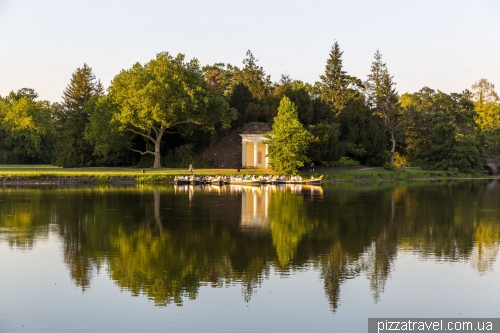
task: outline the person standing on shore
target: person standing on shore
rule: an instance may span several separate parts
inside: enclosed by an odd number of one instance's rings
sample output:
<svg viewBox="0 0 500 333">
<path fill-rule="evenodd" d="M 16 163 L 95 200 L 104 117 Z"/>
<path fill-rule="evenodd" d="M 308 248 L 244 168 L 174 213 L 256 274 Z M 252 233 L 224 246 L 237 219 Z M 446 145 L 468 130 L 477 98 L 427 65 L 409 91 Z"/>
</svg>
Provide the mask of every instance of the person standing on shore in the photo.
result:
<svg viewBox="0 0 500 333">
<path fill-rule="evenodd" d="M 193 173 L 193 167 L 191 163 L 189 166 L 189 172 L 192 173 Z"/>
</svg>

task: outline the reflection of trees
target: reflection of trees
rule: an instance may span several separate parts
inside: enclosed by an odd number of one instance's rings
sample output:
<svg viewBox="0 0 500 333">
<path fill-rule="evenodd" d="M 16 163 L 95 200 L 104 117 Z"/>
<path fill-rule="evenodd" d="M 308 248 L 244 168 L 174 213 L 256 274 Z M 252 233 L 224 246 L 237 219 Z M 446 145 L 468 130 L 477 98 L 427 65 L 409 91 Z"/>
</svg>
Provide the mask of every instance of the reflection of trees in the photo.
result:
<svg viewBox="0 0 500 333">
<path fill-rule="evenodd" d="M 273 244 L 276 249 L 277 255 L 281 268 L 284 268 L 291 260 L 294 256 L 297 249 L 298 244 L 302 237 L 312 231 L 314 227 L 314 223 L 308 218 L 307 203 L 302 196 L 297 195 L 287 191 L 277 191 L 270 197 L 269 214 L 270 227 L 272 235 Z"/>
<path fill-rule="evenodd" d="M 481 213 L 477 215 L 474 227 L 474 247 L 470 255 L 470 263 L 478 272 L 482 276 L 492 269 L 493 264 L 498 254 L 499 249 L 500 229 L 500 204 L 500 180 L 491 180 L 485 187 L 485 193 Z"/>
<path fill-rule="evenodd" d="M 111 251 L 115 255 L 108 257 L 108 267 L 111 277 L 124 289 L 131 290 L 133 294 L 144 294 L 155 301 L 157 305 L 166 305 L 172 303 L 180 305 L 184 296 L 195 300 L 201 281 L 209 282 L 215 286 L 225 282 L 231 269 L 231 263 L 225 259 L 226 249 L 230 247 L 231 239 L 228 232 L 212 223 L 208 214 L 207 219 L 201 219 L 202 214 L 190 213 L 190 199 L 188 195 L 180 198 L 167 195 L 167 199 L 175 199 L 175 206 L 160 200 L 160 190 L 153 190 L 153 207 L 154 217 L 150 223 L 141 223 L 129 231 L 119 225 L 117 232 L 109 235 L 111 244 Z M 160 214 L 161 208 L 166 205 L 169 210 L 163 210 L 165 213 L 175 209 L 175 215 L 181 219 L 174 228 L 164 228 Z M 191 200 L 206 199 L 195 195 Z M 217 205 L 208 203 L 209 208 Z"/>
<path fill-rule="evenodd" d="M 111 224 L 102 222 L 108 220 L 112 221 L 120 204 L 115 195 L 106 195 L 101 191 L 90 189 L 67 189 L 56 192 L 55 220 L 60 224 L 59 233 L 63 240 L 62 245 L 64 260 L 68 268 L 70 276 L 83 291 L 89 288 L 94 275 L 101 267 L 105 260 L 106 252 L 110 247 L 109 235 L 113 229 Z M 123 191 L 122 195 L 127 196 L 127 191 Z M 51 195 L 48 200 L 55 199 Z"/>
<path fill-rule="evenodd" d="M 333 311 L 337 309 L 339 304 L 340 290 L 341 284 L 347 279 L 353 278 L 359 271 L 355 258 L 352 258 L 350 254 L 345 251 L 340 242 L 336 242 L 328 251 L 325 255 L 321 256 L 319 262 L 321 269 L 321 276 L 324 280 L 325 291 Z"/>
<path fill-rule="evenodd" d="M 318 220 L 323 221 L 328 220 L 327 224 L 322 223 L 325 229 L 321 232 L 333 238 L 334 244 L 325 255 L 320 257 L 320 267 L 325 285 L 325 290 L 333 311 L 337 309 L 339 303 L 340 287 L 342 283 L 362 273 L 369 279 L 375 302 L 379 299 L 391 270 L 392 263 L 395 257 L 397 246 L 395 242 L 393 201 L 394 197 L 391 189 L 387 190 L 378 190 L 376 196 L 372 194 L 373 189 L 355 189 L 349 190 L 332 188 L 324 191 L 324 197 L 327 202 L 319 212 Z"/>
<path fill-rule="evenodd" d="M 401 191 L 395 190 L 385 194 L 390 194 L 390 216 L 389 220 L 378 233 L 370 245 L 365 251 L 361 260 L 361 265 L 363 270 L 370 281 L 370 286 L 372 293 L 375 302 L 379 301 L 385 287 L 386 282 L 392 269 L 392 264 L 396 257 L 398 244 L 397 233 L 394 222 L 395 216 L 395 210 L 396 200 L 401 197 Z"/>
<path fill-rule="evenodd" d="M 244 271 L 240 273 L 233 271 L 231 275 L 234 281 L 240 281 L 242 285 L 242 294 L 244 298 L 245 302 L 249 302 L 254 292 L 261 284 L 264 278 L 269 275 L 269 268 L 270 264 L 265 257 L 254 257 L 248 265 Z"/>
<path fill-rule="evenodd" d="M 477 270 L 480 275 L 483 275 L 491 270 L 499 250 L 498 240 L 500 239 L 500 227 L 498 223 L 478 223 L 478 225 L 475 229 L 474 240 L 475 245 L 470 254 L 470 262 L 473 268 Z"/>
<path fill-rule="evenodd" d="M 198 187 L 176 194 L 172 187 L 123 189 L 76 189 L 0 191 L 2 219 L 0 223 L 1 240 L 15 247 L 31 248 L 37 240 L 46 238 L 51 230 L 57 231 L 62 239 L 64 258 L 72 280 L 84 290 L 90 286 L 93 274 L 104 266 L 118 286 L 135 294 L 144 294 L 158 305 L 182 304 L 183 298 L 196 298 L 201 285 L 221 286 L 236 282 L 241 284 L 244 298 L 247 302 L 274 268 L 281 273 L 313 263 L 320 270 L 326 294 L 334 311 L 339 306 L 341 285 L 348 279 L 363 275 L 369 279 L 374 301 L 380 300 L 399 250 L 413 251 L 424 257 L 448 260 L 468 260 L 480 275 L 488 272 L 497 256 L 500 233 L 500 184 L 492 181 L 486 186 L 477 182 L 414 185 L 375 184 L 368 186 L 325 186 L 321 197 L 313 197 L 310 192 L 269 191 L 268 222 L 261 225 L 267 232 L 250 232 L 241 228 L 242 200 L 241 193 L 210 193 Z"/>
<path fill-rule="evenodd" d="M 361 269 L 370 281 L 370 288 L 375 302 L 379 301 L 382 293 L 384 293 L 385 285 L 392 269 L 392 265 L 397 255 L 397 243 L 388 238 L 392 235 L 395 236 L 394 230 L 385 230 L 380 233 L 369 247 L 365 251 L 361 257 L 360 264 Z"/>
<path fill-rule="evenodd" d="M 122 230 L 112 237 L 113 250 L 116 254 L 109 258 L 109 270 L 111 278 L 115 280 L 120 287 L 131 290 L 134 295 L 144 293 L 158 305 L 166 305 L 172 302 L 176 304 L 182 304 L 182 297 L 186 296 L 195 300 L 200 283 L 206 275 L 216 276 L 220 273 L 213 269 L 208 272 L 207 267 L 221 266 L 221 263 L 209 262 L 218 258 L 210 258 L 203 252 L 199 242 L 193 239 L 188 240 L 180 240 L 166 232 L 156 236 L 146 227 L 142 227 L 131 234 L 128 234 Z M 182 247 L 183 241 L 190 243 L 189 247 Z"/>
<path fill-rule="evenodd" d="M 407 240 L 407 245 L 412 249 L 419 252 L 424 257 L 431 256 L 451 260 L 458 260 L 465 257 L 472 250 L 472 241 L 474 214 L 476 210 L 470 204 L 476 200 L 479 188 L 467 186 L 473 183 L 465 183 L 452 186 L 437 186 L 433 188 L 424 187 L 415 189 L 415 191 L 406 196 L 401 218 L 402 223 L 398 226 L 398 237 Z"/>
<path fill-rule="evenodd" d="M 33 190 L 28 193 L 11 189 L 1 189 L 0 196 L 6 199 L 1 201 L 0 210 L 0 241 L 4 240 L 12 247 L 24 249 L 32 249 L 36 240 L 47 238 L 49 233 L 50 213 L 45 208 L 45 202 L 41 199 L 39 190 Z"/>
</svg>

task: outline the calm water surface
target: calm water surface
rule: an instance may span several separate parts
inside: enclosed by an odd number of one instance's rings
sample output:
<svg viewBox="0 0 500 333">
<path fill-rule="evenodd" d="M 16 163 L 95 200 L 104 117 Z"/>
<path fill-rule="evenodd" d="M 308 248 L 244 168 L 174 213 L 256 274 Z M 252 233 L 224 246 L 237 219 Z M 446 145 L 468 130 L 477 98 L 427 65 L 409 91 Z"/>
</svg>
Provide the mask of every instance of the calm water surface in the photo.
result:
<svg viewBox="0 0 500 333">
<path fill-rule="evenodd" d="M 500 181 L 493 180 L 433 183 L 301 186 L 279 187 L 224 187 L 180 186 L 111 188 L 0 188 L 0 332 L 257 332 L 367 332 L 367 317 L 500 317 L 500 267 L 497 260 L 500 235 Z"/>
</svg>

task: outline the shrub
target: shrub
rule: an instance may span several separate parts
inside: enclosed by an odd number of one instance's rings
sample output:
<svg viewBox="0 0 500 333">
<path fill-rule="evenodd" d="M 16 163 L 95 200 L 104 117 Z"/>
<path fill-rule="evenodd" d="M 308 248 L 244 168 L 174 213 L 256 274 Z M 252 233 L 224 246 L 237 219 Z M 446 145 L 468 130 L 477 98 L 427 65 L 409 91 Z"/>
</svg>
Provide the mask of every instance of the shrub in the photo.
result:
<svg viewBox="0 0 500 333">
<path fill-rule="evenodd" d="M 384 162 L 383 168 L 387 170 L 392 171 L 395 167 L 396 166 L 390 163 L 391 162 L 386 162 L 385 164 Z"/>
<path fill-rule="evenodd" d="M 394 164 L 399 167 L 411 166 L 406 156 L 402 155 L 397 152 L 395 152 L 394 157 Z"/>
</svg>

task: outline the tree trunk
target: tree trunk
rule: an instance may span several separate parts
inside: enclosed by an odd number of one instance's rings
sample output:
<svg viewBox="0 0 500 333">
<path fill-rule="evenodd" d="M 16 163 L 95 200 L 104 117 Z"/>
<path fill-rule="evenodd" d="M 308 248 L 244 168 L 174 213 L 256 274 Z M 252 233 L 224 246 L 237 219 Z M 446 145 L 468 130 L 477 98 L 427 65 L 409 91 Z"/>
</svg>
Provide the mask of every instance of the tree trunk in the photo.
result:
<svg viewBox="0 0 500 333">
<path fill-rule="evenodd" d="M 161 235 L 163 230 L 162 225 L 160 213 L 160 192 L 159 190 L 155 190 L 153 191 L 154 199 L 154 213 L 156 225 L 157 226 L 160 233 Z"/>
<path fill-rule="evenodd" d="M 155 141 L 154 140 L 155 150 L 154 155 L 155 159 L 154 160 L 154 164 L 153 168 L 161 168 L 161 154 L 160 150 L 161 144 L 161 139 L 165 129 L 162 125 L 158 131 L 158 134 Z"/>
<path fill-rule="evenodd" d="M 391 165 L 394 165 L 394 158 L 396 142 L 394 133 L 391 133 L 392 146 L 391 153 L 391 159 L 390 161 Z"/>
</svg>

